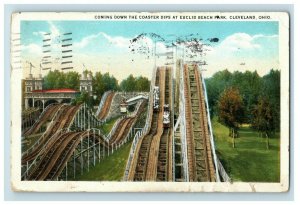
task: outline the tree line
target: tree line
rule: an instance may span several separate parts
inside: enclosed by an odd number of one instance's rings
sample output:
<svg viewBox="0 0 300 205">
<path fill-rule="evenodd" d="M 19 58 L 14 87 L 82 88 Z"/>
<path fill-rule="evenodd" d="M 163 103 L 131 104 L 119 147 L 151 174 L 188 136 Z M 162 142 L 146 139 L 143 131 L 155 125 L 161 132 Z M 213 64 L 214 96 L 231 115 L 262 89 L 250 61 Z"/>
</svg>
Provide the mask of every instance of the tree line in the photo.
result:
<svg viewBox="0 0 300 205">
<path fill-rule="evenodd" d="M 91 71 L 85 70 L 83 73 L 87 75 L 91 74 L 92 76 L 93 95 L 97 96 L 97 100 L 89 99 L 87 94 L 82 93 L 82 95 L 77 98 L 78 102 L 90 102 L 87 104 L 98 104 L 102 96 L 105 92 L 110 90 L 114 91 L 135 92 L 149 92 L 150 88 L 150 81 L 145 77 L 141 76 L 135 77 L 131 74 L 125 79 L 118 83 L 118 80 L 112 75 L 107 72 L 106 73 L 96 72 L 94 75 Z M 43 89 L 51 89 L 68 88 L 72 89 L 79 90 L 80 84 L 80 79 L 81 75 L 76 71 L 64 72 L 57 70 L 50 71 L 44 78 L 43 85 Z"/>
<path fill-rule="evenodd" d="M 58 70 L 53 70 L 55 71 L 49 71 L 49 72 L 45 77 L 44 75 L 43 85 L 43 89 L 51 89 L 68 88 L 72 89 L 79 90 L 80 82 L 80 74 L 74 71 L 67 72 L 65 73 Z"/>
<path fill-rule="evenodd" d="M 230 128 L 229 134 L 232 138 L 236 136 L 239 125 L 243 123 L 251 124 L 252 127 L 268 137 L 273 132 L 280 130 L 280 71 L 271 69 L 269 73 L 261 77 L 256 71 L 253 72 L 247 71 L 243 73 L 238 71 L 232 73 L 227 70 L 219 71 L 205 81 L 206 82 L 208 98 L 211 115 L 218 117 L 218 120 Z"/>
</svg>

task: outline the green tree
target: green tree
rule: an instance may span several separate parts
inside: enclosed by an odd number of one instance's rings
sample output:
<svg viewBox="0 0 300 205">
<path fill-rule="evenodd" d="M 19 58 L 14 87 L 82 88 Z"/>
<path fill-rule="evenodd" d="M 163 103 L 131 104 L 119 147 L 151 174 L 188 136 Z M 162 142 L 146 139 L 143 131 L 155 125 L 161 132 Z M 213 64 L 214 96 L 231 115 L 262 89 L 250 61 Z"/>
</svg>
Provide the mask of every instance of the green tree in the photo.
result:
<svg viewBox="0 0 300 205">
<path fill-rule="evenodd" d="M 58 70 L 54 70 L 56 71 L 49 71 L 49 73 L 44 77 L 43 88 L 46 89 L 52 89 L 67 88 L 79 90 L 80 80 L 79 74 L 77 72 L 73 71 L 65 73 Z"/>
<path fill-rule="evenodd" d="M 244 111 L 243 122 L 250 123 L 252 118 L 253 118 L 252 113 L 253 106 L 257 103 L 258 97 L 260 95 L 261 91 L 262 84 L 261 83 L 262 80 L 256 71 L 253 72 L 247 71 L 244 73 L 237 71 L 235 71 L 232 76 L 232 86 L 238 88 L 243 99 L 244 105 Z"/>
<path fill-rule="evenodd" d="M 237 130 L 239 126 L 239 123 L 241 123 L 243 114 L 243 101 L 238 89 L 236 88 L 231 87 L 229 88 L 224 90 L 219 99 L 218 108 L 219 106 L 219 117 L 220 121 L 224 123 L 225 125 L 229 127 L 229 134 L 232 138 L 233 148 L 235 147 L 235 138 L 237 135 Z"/>
<path fill-rule="evenodd" d="M 96 72 L 94 77 L 93 78 L 93 83 L 92 81 L 93 89 L 94 91 L 97 96 L 99 96 L 100 99 L 101 97 L 105 91 L 104 83 L 103 82 L 102 77 L 103 77 L 101 73 L 102 72 Z"/>
<path fill-rule="evenodd" d="M 53 89 L 58 88 L 60 87 L 56 87 L 59 85 L 58 80 L 59 79 L 61 78 L 62 73 L 60 71 L 56 70 L 54 71 L 49 71 L 49 73 L 44 77 L 43 86 L 44 89 Z"/>
<path fill-rule="evenodd" d="M 103 74 L 100 72 L 96 72 L 94 77 L 93 78 L 93 88 L 96 95 L 101 96 L 102 96 L 104 92 L 111 90 L 118 90 L 118 82 L 115 77 L 111 75 L 108 73 Z"/>
<path fill-rule="evenodd" d="M 136 80 L 131 73 L 127 78 L 120 83 L 120 88 L 121 90 L 126 92 L 135 91 L 136 89 Z"/>
<path fill-rule="evenodd" d="M 80 80 L 80 76 L 77 72 L 73 71 L 65 73 L 65 87 L 67 88 L 76 89 L 74 90 L 79 90 Z"/>
<path fill-rule="evenodd" d="M 57 80 L 56 79 L 55 88 L 68 88 L 66 87 L 65 78 L 65 74 L 62 72 L 60 72 L 60 73 Z"/>
<path fill-rule="evenodd" d="M 89 96 L 89 93 L 84 91 L 85 92 L 81 92 L 81 94 L 76 97 L 72 102 L 72 104 L 75 104 L 76 105 L 85 103 L 87 106 L 92 108 L 93 104 L 93 100 L 92 96 Z"/>
<path fill-rule="evenodd" d="M 272 69 L 267 75 L 263 76 L 263 80 L 262 93 L 263 96 L 267 96 L 269 100 L 272 114 L 274 115 L 273 126 L 275 130 L 279 131 L 280 129 L 280 71 Z"/>
<path fill-rule="evenodd" d="M 254 108 L 253 111 L 254 118 L 253 121 L 253 127 L 263 134 L 264 133 L 266 137 L 266 148 L 269 149 L 269 138 L 270 132 L 274 131 L 274 122 L 273 124 L 274 118 L 274 114 L 272 111 L 272 107 L 270 101 L 265 97 L 260 97 L 257 104 Z"/>
<path fill-rule="evenodd" d="M 148 79 L 148 78 L 141 76 L 135 77 L 134 78 L 132 74 L 130 75 L 120 83 L 120 88 L 122 91 L 129 92 L 148 92 L 150 89 L 150 82 Z"/>
<path fill-rule="evenodd" d="M 142 92 L 149 92 L 150 88 L 150 80 L 149 82 L 148 78 L 140 76 L 136 78 L 136 87 L 137 91 Z"/>
<path fill-rule="evenodd" d="M 118 88 L 118 83 L 116 79 L 108 73 L 106 73 L 102 76 L 102 80 L 104 85 L 104 89 L 105 91 L 112 90 L 117 90 Z"/>
<path fill-rule="evenodd" d="M 227 70 L 220 71 L 214 74 L 212 77 L 205 80 L 206 85 L 209 104 L 211 115 L 217 115 L 218 109 L 218 102 L 220 95 L 223 91 L 225 89 L 231 86 L 232 84 L 232 74 L 226 69 Z"/>
</svg>

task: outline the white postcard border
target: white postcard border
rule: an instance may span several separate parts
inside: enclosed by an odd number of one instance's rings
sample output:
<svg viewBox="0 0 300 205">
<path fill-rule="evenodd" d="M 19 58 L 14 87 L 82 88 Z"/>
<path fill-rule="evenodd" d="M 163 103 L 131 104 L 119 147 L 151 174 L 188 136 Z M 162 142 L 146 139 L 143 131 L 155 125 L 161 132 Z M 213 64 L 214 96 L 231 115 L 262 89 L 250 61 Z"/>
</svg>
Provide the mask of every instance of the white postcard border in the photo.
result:
<svg viewBox="0 0 300 205">
<path fill-rule="evenodd" d="M 101 182 L 63 181 L 21 181 L 21 137 L 21 80 L 23 77 L 23 73 L 21 69 L 15 69 L 11 66 L 11 164 L 11 183 L 13 191 L 60 192 L 284 192 L 289 190 L 289 139 L 290 135 L 289 128 L 289 102 L 290 104 L 289 82 L 289 17 L 287 13 L 281 12 L 189 12 L 159 12 L 155 13 L 141 12 L 82 12 L 27 12 L 25 13 L 16 13 L 12 15 L 11 37 L 20 33 L 20 21 L 25 20 L 63 20 L 100 21 L 95 19 L 95 15 L 101 14 L 118 15 L 159 15 L 183 15 L 187 16 L 208 15 L 216 15 L 235 16 L 240 15 L 271 16 L 271 19 L 261 19 L 264 21 L 279 21 L 279 57 L 281 72 L 281 123 L 280 168 L 280 183 L 249 183 L 245 182 L 223 183 L 215 183 L 211 182 L 207 183 L 197 182 Z M 232 21 L 262 21 L 248 19 L 242 20 L 233 19 Z M 188 19 L 188 21 L 207 21 L 206 19 Z M 157 19 L 154 21 L 170 21 L 170 19 Z M 123 19 L 119 21 L 136 21 L 133 19 Z M 217 18 L 208 21 L 220 21 Z M 143 21 L 149 21 L 144 19 Z M 117 21 L 117 19 L 112 20 Z"/>
</svg>

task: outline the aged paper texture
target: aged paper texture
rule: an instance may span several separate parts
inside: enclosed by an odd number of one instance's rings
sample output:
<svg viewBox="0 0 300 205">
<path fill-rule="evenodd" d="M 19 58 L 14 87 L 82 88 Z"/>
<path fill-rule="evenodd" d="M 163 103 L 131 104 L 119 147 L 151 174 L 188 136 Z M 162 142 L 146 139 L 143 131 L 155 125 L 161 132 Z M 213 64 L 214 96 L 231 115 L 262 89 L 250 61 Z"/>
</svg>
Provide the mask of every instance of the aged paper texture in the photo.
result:
<svg viewBox="0 0 300 205">
<path fill-rule="evenodd" d="M 286 192 L 289 188 L 289 17 L 285 12 L 144 12 L 61 12 L 21 12 L 12 14 L 11 23 L 11 182 L 14 191 L 57 192 Z"/>
</svg>

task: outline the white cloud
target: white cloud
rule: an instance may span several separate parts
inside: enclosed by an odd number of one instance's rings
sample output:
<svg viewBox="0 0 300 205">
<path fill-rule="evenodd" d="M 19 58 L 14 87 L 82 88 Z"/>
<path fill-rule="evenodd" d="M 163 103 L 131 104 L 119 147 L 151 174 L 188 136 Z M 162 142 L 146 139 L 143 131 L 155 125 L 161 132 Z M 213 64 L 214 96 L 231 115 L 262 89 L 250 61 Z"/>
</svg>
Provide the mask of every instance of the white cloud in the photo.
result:
<svg viewBox="0 0 300 205">
<path fill-rule="evenodd" d="M 22 51 L 23 52 L 27 54 L 30 54 L 41 55 L 42 51 L 41 46 L 37 44 L 31 43 L 32 44 L 24 45 L 21 47 Z"/>
<path fill-rule="evenodd" d="M 261 52 L 268 48 L 268 46 L 265 46 L 270 43 L 275 44 L 273 43 L 277 44 L 275 40 L 279 36 L 277 35 L 265 35 L 261 34 L 253 35 L 252 36 L 246 33 L 236 33 L 227 37 L 218 45 L 210 48 L 210 53 L 209 51 L 207 55 L 217 57 L 217 59 L 222 58 L 226 58 L 230 56 L 238 54 L 238 55 L 250 53 L 255 54 L 255 52 Z"/>
<path fill-rule="evenodd" d="M 264 49 L 261 41 L 258 40 L 269 39 L 279 38 L 278 37 L 278 35 L 268 35 L 260 34 L 254 35 L 252 36 L 246 33 L 236 33 L 227 37 L 217 46 L 213 48 L 212 47 L 212 52 L 218 52 L 224 54 L 231 54 L 232 52 L 241 51 L 252 51 Z"/>
<path fill-rule="evenodd" d="M 120 36 L 116 36 L 114 37 L 107 34 L 103 32 L 99 32 L 98 34 L 89 35 L 89 36 L 82 38 L 80 42 L 75 42 L 73 47 L 81 49 L 86 47 L 89 45 L 93 45 L 98 42 L 103 42 L 104 39 L 114 46 L 118 47 L 119 48 L 128 48 L 128 47 L 130 43 L 130 40 L 131 39 Z"/>
<path fill-rule="evenodd" d="M 242 72 L 248 70 L 252 71 L 257 70 L 260 75 L 268 73 L 271 68 L 275 69 L 279 68 L 278 58 L 278 54 L 275 52 L 271 52 L 274 48 L 276 49 L 278 35 L 267 35 L 261 34 L 251 35 L 244 33 L 236 33 L 232 35 L 227 37 L 217 46 L 213 47 L 211 52 L 208 52 L 206 58 L 208 65 L 206 66 L 207 70 L 206 75 L 209 76 L 218 71 L 226 68 L 232 72 L 237 70 Z"/>
<path fill-rule="evenodd" d="M 229 36 L 222 41 L 219 46 L 223 51 L 224 53 L 224 50 L 231 51 L 236 51 L 242 49 L 250 50 L 255 49 L 260 49 L 261 47 L 262 46 L 254 41 L 254 36 L 250 36 L 249 34 L 243 33 L 236 33 L 230 36 Z"/>
<path fill-rule="evenodd" d="M 52 21 L 48 21 L 48 23 L 50 27 L 50 31 L 52 38 L 56 37 L 60 35 L 60 31 L 59 30 Z"/>
<path fill-rule="evenodd" d="M 271 39 L 274 38 L 278 38 L 278 35 L 270 35 L 258 34 L 253 36 L 253 40 L 255 40 L 261 38 L 267 38 Z"/>
<path fill-rule="evenodd" d="M 38 32 L 33 32 L 34 37 L 35 36 L 38 36 L 43 37 L 46 32 L 42 31 L 36 31 Z"/>
<path fill-rule="evenodd" d="M 83 49 L 91 45 L 91 46 L 95 46 L 95 44 L 104 43 L 106 42 L 112 46 L 116 47 L 117 48 L 127 49 L 129 53 L 129 48 L 131 45 L 130 40 L 132 39 L 121 36 L 111 36 L 104 32 L 99 32 L 99 33 L 87 36 L 81 39 L 81 41 L 77 42 L 74 43 L 74 48 L 77 49 Z M 149 48 L 149 50 L 155 49 L 154 48 L 154 43 L 152 39 L 148 37 L 144 37 L 144 38 L 136 43 L 134 47 L 138 48 L 140 46 L 144 46 Z M 166 52 L 166 48 L 163 42 L 157 42 L 156 45 L 156 49 L 157 53 L 161 53 Z"/>
<path fill-rule="evenodd" d="M 74 47 L 78 48 L 82 48 L 86 47 L 89 43 L 98 37 L 100 35 L 96 34 L 98 35 L 91 35 L 83 38 L 80 42 L 76 42 L 74 43 Z"/>
<path fill-rule="evenodd" d="M 117 47 L 121 47 L 122 48 L 126 47 L 128 48 L 130 41 L 130 40 L 131 39 L 120 36 L 118 36 L 114 37 L 110 36 L 107 34 L 103 32 L 98 33 L 100 34 L 109 41 L 109 42 Z"/>
</svg>

